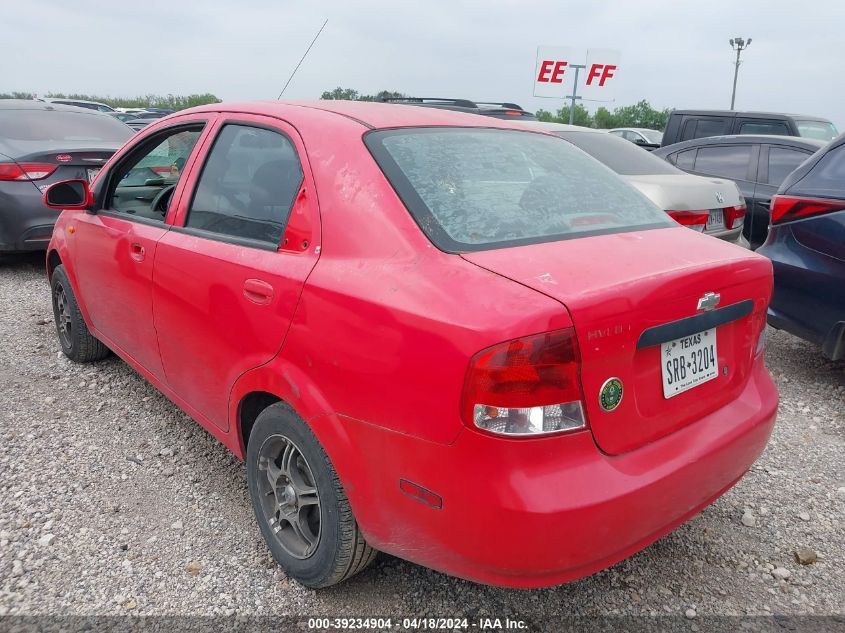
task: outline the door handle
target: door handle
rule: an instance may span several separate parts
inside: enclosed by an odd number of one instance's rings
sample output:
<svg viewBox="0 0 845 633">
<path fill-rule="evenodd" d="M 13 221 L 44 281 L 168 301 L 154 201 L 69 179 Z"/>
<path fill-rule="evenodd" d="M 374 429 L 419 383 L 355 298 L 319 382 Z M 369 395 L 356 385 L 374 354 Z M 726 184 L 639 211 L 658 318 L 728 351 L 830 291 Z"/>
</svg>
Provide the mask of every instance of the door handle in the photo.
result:
<svg viewBox="0 0 845 633">
<path fill-rule="evenodd" d="M 145 257 L 145 248 L 141 244 L 132 242 L 130 245 L 130 255 L 135 261 L 142 262 Z"/>
<path fill-rule="evenodd" d="M 258 305 L 267 305 L 272 301 L 274 294 L 274 288 L 267 282 L 257 279 L 247 279 L 244 283 L 243 292 L 244 296 L 250 301 Z"/>
</svg>

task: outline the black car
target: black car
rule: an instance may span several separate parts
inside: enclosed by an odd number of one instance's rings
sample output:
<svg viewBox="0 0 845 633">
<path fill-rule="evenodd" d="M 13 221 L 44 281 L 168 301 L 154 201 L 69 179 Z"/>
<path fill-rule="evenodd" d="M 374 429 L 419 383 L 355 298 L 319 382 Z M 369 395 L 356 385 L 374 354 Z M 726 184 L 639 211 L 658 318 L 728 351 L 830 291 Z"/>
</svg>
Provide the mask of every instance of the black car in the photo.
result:
<svg viewBox="0 0 845 633">
<path fill-rule="evenodd" d="M 516 120 L 537 120 L 532 113 L 526 111 L 517 104 L 510 102 L 476 102 L 464 99 L 409 97 L 401 97 L 399 98 L 383 98 L 379 100 L 386 103 L 395 103 L 452 110 L 475 114 L 479 114 L 501 119 Z"/>
<path fill-rule="evenodd" d="M 819 345 L 823 354 L 833 360 L 845 359 L 845 134 L 803 164 L 785 179 L 772 202 L 772 227 L 766 243 L 758 252 L 772 260 L 774 272 L 774 291 L 768 311 L 768 323 Z"/>
<path fill-rule="evenodd" d="M 659 148 L 652 153 L 664 159 L 681 169 L 693 174 L 731 179 L 737 184 L 746 200 L 747 208 L 743 234 L 753 249 L 759 248 L 765 240 L 768 232 L 771 199 L 786 176 L 814 153 L 826 145 L 825 141 L 789 136 L 755 135 L 736 135 L 701 138 Z"/>
<path fill-rule="evenodd" d="M 31 100 L 0 100 L 0 254 L 44 249 L 50 240 L 57 213 L 43 205 L 42 191 L 48 184 L 67 179 L 91 179 L 106 161 L 133 133 L 129 127 L 113 117 L 95 110 Z"/>
<path fill-rule="evenodd" d="M 824 118 L 815 116 L 765 112 L 749 112 L 729 110 L 675 110 L 670 113 L 661 141 L 663 146 L 694 139 L 726 135 L 772 135 L 797 136 L 829 142 L 836 137 L 838 133 L 833 123 Z"/>
</svg>

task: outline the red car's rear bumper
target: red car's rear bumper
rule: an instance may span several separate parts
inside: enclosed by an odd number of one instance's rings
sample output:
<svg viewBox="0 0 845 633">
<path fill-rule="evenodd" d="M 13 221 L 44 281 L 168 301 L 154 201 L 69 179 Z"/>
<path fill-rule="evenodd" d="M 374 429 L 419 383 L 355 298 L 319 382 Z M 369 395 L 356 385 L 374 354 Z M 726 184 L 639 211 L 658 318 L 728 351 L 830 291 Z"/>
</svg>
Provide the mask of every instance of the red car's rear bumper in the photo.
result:
<svg viewBox="0 0 845 633">
<path fill-rule="evenodd" d="M 693 516 L 739 480 L 764 449 L 774 423 L 779 395 L 761 359 L 757 361 L 746 388 L 737 400 L 697 422 L 658 441 L 619 456 L 606 456 L 597 448 L 589 432 L 535 440 L 500 439 L 467 430 L 450 446 L 433 444 L 352 420 L 313 421 L 320 438 L 337 437 L 336 445 L 327 447 L 337 466 L 364 534 L 375 548 L 450 574 L 485 583 L 517 587 L 548 586 L 577 579 L 602 569 L 642 549 Z M 419 484 L 442 497 L 442 509 L 429 508 L 400 491 L 399 478 Z M 619 424 L 637 424 L 637 420 L 620 419 Z M 326 436 L 327 426 L 338 426 Z"/>
</svg>

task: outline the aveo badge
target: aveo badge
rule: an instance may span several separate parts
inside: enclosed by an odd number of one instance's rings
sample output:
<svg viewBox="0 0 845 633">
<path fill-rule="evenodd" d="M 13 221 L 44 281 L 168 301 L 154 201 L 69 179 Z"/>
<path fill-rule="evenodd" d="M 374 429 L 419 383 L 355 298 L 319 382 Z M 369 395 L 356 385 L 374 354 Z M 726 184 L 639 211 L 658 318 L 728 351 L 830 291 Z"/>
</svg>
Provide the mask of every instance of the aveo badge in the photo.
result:
<svg viewBox="0 0 845 633">
<path fill-rule="evenodd" d="M 599 398 L 600 405 L 602 409 L 609 412 L 614 410 L 618 407 L 622 400 L 623 394 L 623 386 L 622 381 L 618 378 L 614 377 L 605 381 L 600 389 Z"/>
</svg>

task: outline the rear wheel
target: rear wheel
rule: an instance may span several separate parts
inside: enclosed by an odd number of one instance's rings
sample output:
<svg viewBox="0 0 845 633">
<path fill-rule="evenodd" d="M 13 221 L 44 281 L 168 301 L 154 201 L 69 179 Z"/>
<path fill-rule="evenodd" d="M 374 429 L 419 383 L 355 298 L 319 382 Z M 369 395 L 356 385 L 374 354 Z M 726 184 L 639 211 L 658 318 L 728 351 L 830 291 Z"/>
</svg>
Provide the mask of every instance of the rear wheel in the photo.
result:
<svg viewBox="0 0 845 633">
<path fill-rule="evenodd" d="M 326 587 L 342 582 L 365 568 L 375 557 L 376 551 L 367 545 L 354 518 L 348 500 L 335 471 L 325 452 L 306 424 L 285 403 L 277 403 L 267 408 L 259 415 L 250 435 L 247 450 L 247 474 L 251 499 L 261 531 L 274 558 L 293 579 L 310 588 Z"/>
<path fill-rule="evenodd" d="M 54 316 L 58 337 L 63 353 L 71 360 L 81 363 L 100 360 L 109 355 L 110 350 L 100 341 L 91 334 L 84 321 L 63 265 L 59 265 L 54 269 L 51 279 L 51 291 Z"/>
</svg>

